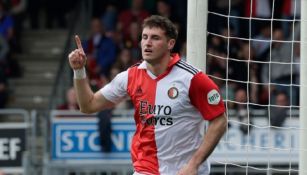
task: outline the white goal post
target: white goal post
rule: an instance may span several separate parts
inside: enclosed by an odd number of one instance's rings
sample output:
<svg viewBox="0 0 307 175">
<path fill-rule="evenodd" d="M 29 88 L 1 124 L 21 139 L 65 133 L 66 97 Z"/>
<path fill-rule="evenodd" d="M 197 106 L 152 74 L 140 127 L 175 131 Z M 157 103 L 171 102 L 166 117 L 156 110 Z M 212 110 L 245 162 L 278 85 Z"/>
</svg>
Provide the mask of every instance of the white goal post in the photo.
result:
<svg viewBox="0 0 307 175">
<path fill-rule="evenodd" d="M 196 66 L 205 72 L 206 68 L 206 58 L 207 24 L 208 0 L 188 0 L 188 7 L 187 28 L 187 62 L 188 62 L 193 65 L 198 65 Z"/>
<path fill-rule="evenodd" d="M 306 0 L 302 0 L 301 3 L 301 46 L 300 44 L 301 50 L 301 59 L 300 72 L 301 70 L 300 82 L 301 86 L 300 87 L 300 124 L 301 128 L 300 133 L 300 138 L 299 167 L 300 175 L 302 175 L 306 174 L 307 170 L 307 129 L 306 131 L 307 125 L 307 100 L 306 102 L 307 96 L 307 44 L 307 12 L 306 8 L 307 6 L 307 2 Z"/>
</svg>

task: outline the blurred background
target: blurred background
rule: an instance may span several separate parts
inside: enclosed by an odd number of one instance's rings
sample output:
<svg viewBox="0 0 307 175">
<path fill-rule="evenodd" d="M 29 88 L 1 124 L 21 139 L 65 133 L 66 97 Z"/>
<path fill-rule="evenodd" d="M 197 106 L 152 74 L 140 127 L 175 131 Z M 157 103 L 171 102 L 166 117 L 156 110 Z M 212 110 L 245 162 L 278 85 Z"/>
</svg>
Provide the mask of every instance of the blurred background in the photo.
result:
<svg viewBox="0 0 307 175">
<path fill-rule="evenodd" d="M 0 0 L 0 129 L 0 136 L 3 151 L 0 155 L 0 169 L 6 174 L 48 174 L 48 171 L 67 174 L 77 174 L 81 172 L 74 171 L 79 164 L 69 164 L 74 168 L 66 169 L 51 161 L 73 159 L 55 154 L 54 142 L 59 138 L 53 135 L 55 121 L 74 119 L 70 125 L 74 126 L 84 115 L 79 113 L 74 89 L 72 87 L 73 74 L 68 64 L 67 54 L 76 47 L 73 39 L 75 34 L 79 35 L 88 58 L 87 73 L 91 87 L 95 91 L 101 88 L 118 74 L 141 60 L 141 53 L 139 45 L 142 21 L 152 14 L 162 15 L 172 20 L 179 29 L 179 37 L 173 51 L 179 53 L 182 59 L 186 59 L 187 0 L 40 0 Z M 267 0 L 230 0 L 209 0 L 208 7 L 207 73 L 220 87 L 230 115 L 242 123 L 238 128 L 238 135 L 243 139 L 253 130 L 249 123 L 257 123 L 265 121 L 274 127 L 282 127 L 289 116 L 297 119 L 299 102 L 299 72 L 300 52 L 299 37 L 300 1 L 286 0 L 271 1 Z M 98 151 L 89 147 L 90 151 L 106 154 L 116 151 L 124 153 L 124 165 L 115 167 L 119 164 L 107 164 L 111 170 L 88 171 L 88 173 L 98 173 L 120 174 L 127 170 L 131 172 L 127 155 L 129 148 L 120 150 L 114 144 L 115 136 L 120 136 L 121 131 L 113 132 L 111 125 L 111 118 L 120 117 L 132 123 L 133 111 L 131 102 L 126 100 L 111 110 L 89 116 L 92 126 L 97 126 L 94 130 L 90 130 L 87 134 L 95 132 L 102 138 L 94 141 L 99 147 Z M 239 173 L 239 166 L 221 164 L 216 174 L 230 168 L 229 173 Z M 14 148 L 8 141 L 18 137 L 22 145 L 15 149 L 16 153 L 15 158 L 9 150 Z M 282 168 L 297 167 L 297 163 L 277 163 L 277 166 Z M 6 127 L 13 122 L 14 133 Z M 133 127 L 125 132 L 123 137 L 128 137 Z M 266 169 L 254 174 L 267 174 Z M 118 167 L 123 167 L 124 171 L 118 172 Z M 95 165 L 93 169 L 98 167 L 95 162 L 87 166 Z M 235 128 L 235 124 L 228 123 L 230 127 Z M 68 142 L 63 141 L 64 149 Z M 262 119 L 253 121 L 253 117 Z M 269 167 L 266 163 L 260 166 Z M 244 165 L 244 161 L 237 164 Z M 113 138 L 111 132 L 116 134 Z M 12 155 L 6 158 L 6 154 Z"/>
</svg>

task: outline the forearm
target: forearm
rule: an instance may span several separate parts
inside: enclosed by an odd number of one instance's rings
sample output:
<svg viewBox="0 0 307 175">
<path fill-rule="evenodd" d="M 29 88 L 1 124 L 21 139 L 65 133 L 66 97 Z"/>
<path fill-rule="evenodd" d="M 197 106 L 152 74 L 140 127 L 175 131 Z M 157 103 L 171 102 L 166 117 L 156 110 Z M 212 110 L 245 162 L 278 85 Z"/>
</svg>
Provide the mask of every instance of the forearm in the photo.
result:
<svg viewBox="0 0 307 175">
<path fill-rule="evenodd" d="M 204 137 L 204 139 L 202 143 L 195 153 L 193 155 L 189 162 L 190 165 L 198 168 L 210 155 L 213 151 L 226 130 L 227 124 L 227 120 L 225 114 L 224 114 L 211 121 L 211 122 L 207 131 Z"/>
<path fill-rule="evenodd" d="M 74 79 L 74 86 L 76 90 L 77 94 L 77 97 L 80 109 L 81 112 L 89 114 L 101 111 L 105 109 L 109 109 L 113 107 L 114 107 L 114 103 L 108 100 L 98 91 L 95 93 L 94 94 L 90 87 L 87 79 Z"/>
<path fill-rule="evenodd" d="M 70 53 L 68 57 L 70 65 L 74 72 L 74 86 L 77 94 L 78 104 L 79 102 L 80 111 L 84 113 L 94 113 L 102 110 L 105 109 L 113 107 L 114 105 L 111 101 L 107 100 L 99 91 L 95 93 L 91 90 L 90 86 L 86 77 L 85 65 L 86 63 L 86 57 L 82 47 L 80 38 L 76 35 L 75 38 L 78 49 L 76 49 Z"/>
<path fill-rule="evenodd" d="M 86 78 L 84 79 L 74 79 L 74 85 L 76 92 L 79 105 L 80 109 L 81 112 L 88 113 L 92 113 L 91 108 L 90 110 L 91 102 L 94 98 L 94 94 L 90 87 L 87 79 Z"/>
</svg>

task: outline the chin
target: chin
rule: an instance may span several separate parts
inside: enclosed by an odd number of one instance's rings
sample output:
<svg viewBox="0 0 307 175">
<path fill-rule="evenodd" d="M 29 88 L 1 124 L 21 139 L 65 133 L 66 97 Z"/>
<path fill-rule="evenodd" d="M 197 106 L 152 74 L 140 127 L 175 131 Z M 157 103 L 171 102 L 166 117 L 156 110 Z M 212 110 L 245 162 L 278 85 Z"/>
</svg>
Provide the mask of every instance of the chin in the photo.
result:
<svg viewBox="0 0 307 175">
<path fill-rule="evenodd" d="M 145 61 L 149 61 L 153 59 L 151 56 L 143 56 L 143 58 Z"/>
<path fill-rule="evenodd" d="M 148 58 L 144 57 L 146 58 L 143 58 L 144 60 L 150 63 L 152 59 Z"/>
<path fill-rule="evenodd" d="M 149 57 L 145 57 L 143 58 L 146 62 L 151 63 L 155 62 L 154 61 L 154 59 Z"/>
</svg>

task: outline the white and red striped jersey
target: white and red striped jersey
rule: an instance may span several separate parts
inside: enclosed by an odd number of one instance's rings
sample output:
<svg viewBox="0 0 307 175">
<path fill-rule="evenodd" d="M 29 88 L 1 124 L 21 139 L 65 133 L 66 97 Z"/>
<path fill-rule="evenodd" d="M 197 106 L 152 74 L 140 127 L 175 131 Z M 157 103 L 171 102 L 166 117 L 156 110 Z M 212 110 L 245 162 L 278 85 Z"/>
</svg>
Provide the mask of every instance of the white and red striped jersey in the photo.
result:
<svg viewBox="0 0 307 175">
<path fill-rule="evenodd" d="M 209 77 L 192 66 L 180 60 L 179 55 L 173 55 L 166 72 L 157 77 L 147 70 L 145 61 L 138 65 L 136 65 L 117 75 L 110 83 L 100 90 L 103 96 L 114 103 L 118 103 L 129 95 L 135 107 L 135 112 L 134 117 L 136 125 L 136 131 L 133 138 L 131 146 L 131 153 L 133 165 L 136 172 L 140 174 L 169 175 L 174 175 L 189 161 L 193 154 L 199 147 L 203 139 L 203 119 L 211 120 L 224 113 L 225 109 L 218 88 Z M 210 169 L 209 162 L 205 161 L 199 168 L 199 174 L 209 174 Z"/>
</svg>

